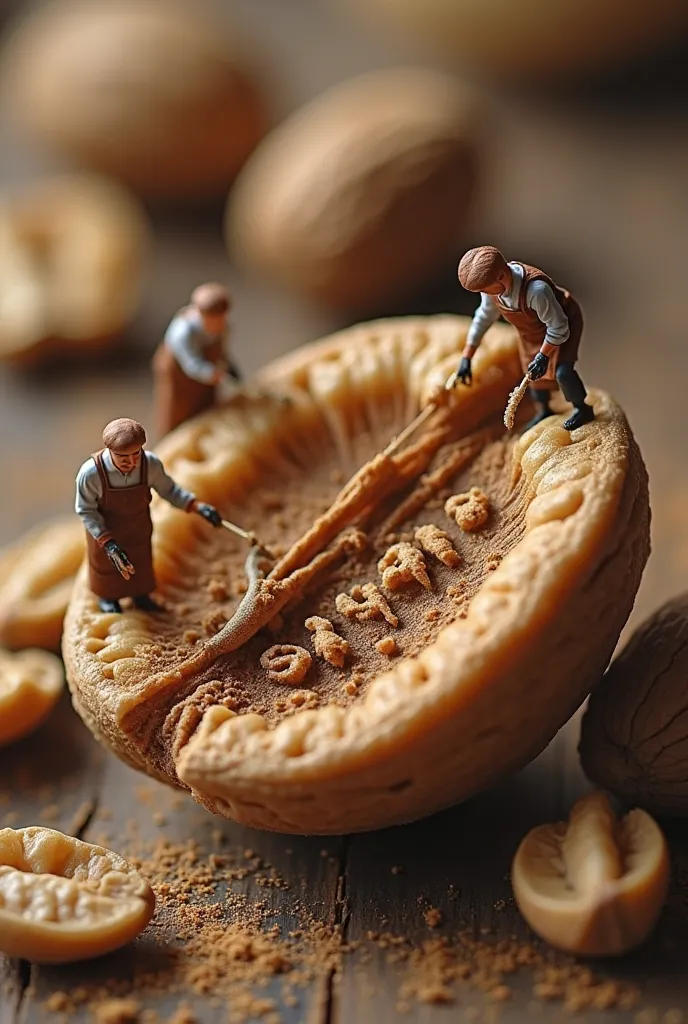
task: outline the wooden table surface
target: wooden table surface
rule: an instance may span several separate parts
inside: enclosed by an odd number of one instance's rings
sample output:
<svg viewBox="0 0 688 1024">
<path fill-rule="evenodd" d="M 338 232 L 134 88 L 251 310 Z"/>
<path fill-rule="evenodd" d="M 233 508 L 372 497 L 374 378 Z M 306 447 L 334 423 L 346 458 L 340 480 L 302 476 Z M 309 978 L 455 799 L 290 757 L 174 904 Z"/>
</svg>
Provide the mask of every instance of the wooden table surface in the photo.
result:
<svg viewBox="0 0 688 1024">
<path fill-rule="evenodd" d="M 611 391 L 626 411 L 650 472 L 653 550 L 627 631 L 666 598 L 682 590 L 688 564 L 685 381 L 688 370 L 685 251 L 688 228 L 688 142 L 685 86 L 678 61 L 661 63 L 583 95 L 530 95 L 491 90 L 482 193 L 466 237 L 457 240 L 457 255 L 473 244 L 496 243 L 509 257 L 539 264 L 579 297 L 587 316 L 579 366 L 585 382 Z M 452 810 L 413 825 L 355 837 L 302 838 L 257 832 L 219 821 L 127 768 L 97 747 L 66 701 L 35 736 L 0 753 L 0 826 L 43 823 L 88 839 L 109 832 L 115 846 L 133 818 L 142 836 L 197 840 L 201 854 L 212 849 L 220 831 L 226 848 L 250 848 L 287 879 L 290 889 L 269 892 L 276 921 L 288 921 L 295 893 L 310 900 L 317 918 L 344 926 L 348 940 L 364 940 L 369 931 L 399 931 L 416 944 L 469 924 L 476 935 L 489 928 L 496 938 L 528 934 L 511 899 L 507 872 L 518 841 L 533 824 L 562 818 L 586 785 L 577 762 L 578 717 L 570 722 L 540 758 L 514 779 Z M 242 275 L 227 260 L 221 237 L 221 203 L 200 212 L 154 209 L 155 246 L 147 268 L 147 293 L 143 309 L 116 355 L 95 365 L 67 366 L 32 375 L 0 370 L 0 429 L 4 499 L 0 511 L 0 542 L 10 541 L 30 525 L 72 508 L 74 474 L 110 417 L 128 414 L 151 423 L 150 355 L 172 312 L 200 280 L 226 279 L 235 294 L 235 355 L 248 374 L 269 359 L 347 323 Z M 270 990 L 284 1022 L 366 1024 L 411 1019 L 428 1024 L 457 1019 L 554 1022 L 568 1018 L 561 1002 L 536 1000 L 528 968 L 509 980 L 514 997 L 497 1006 L 458 981 L 451 1006 L 413 1003 L 404 1016 L 398 1004 L 403 968 L 377 949 L 361 963 L 344 956 L 339 970 L 326 969 L 301 993 L 299 1006 L 282 1005 L 279 987 Z M 409 58 L 317 0 L 245 0 L 231 4 L 270 48 L 275 92 L 285 112 L 328 85 L 364 70 Z M 634 1010 L 588 1011 L 579 1016 L 590 1024 L 600 1021 L 679 1024 L 688 1006 L 688 918 L 681 884 L 688 851 L 685 830 L 677 823 L 666 825 L 676 866 L 673 896 L 654 936 L 643 950 L 618 962 L 594 965 L 600 976 L 636 981 L 643 999 Z M 129 951 L 95 964 L 45 970 L 0 958 L 0 1024 L 43 1020 L 49 994 L 104 975 L 130 977 L 133 957 L 145 955 L 146 936 Z M 436 287 L 381 315 L 441 311 L 472 312 L 473 299 L 457 292 L 454 265 Z M 7 182 L 46 171 L 47 165 L 4 129 L 0 135 L 0 177 Z M 195 996 L 190 1000 L 199 1021 L 231 1020 L 232 1000 Z M 144 997 L 141 1004 L 168 1019 L 180 998 L 170 993 Z M 442 909 L 444 925 L 430 931 L 423 913 L 431 905 Z M 249 879 L 236 885 L 252 900 L 265 899 L 265 890 Z"/>
</svg>

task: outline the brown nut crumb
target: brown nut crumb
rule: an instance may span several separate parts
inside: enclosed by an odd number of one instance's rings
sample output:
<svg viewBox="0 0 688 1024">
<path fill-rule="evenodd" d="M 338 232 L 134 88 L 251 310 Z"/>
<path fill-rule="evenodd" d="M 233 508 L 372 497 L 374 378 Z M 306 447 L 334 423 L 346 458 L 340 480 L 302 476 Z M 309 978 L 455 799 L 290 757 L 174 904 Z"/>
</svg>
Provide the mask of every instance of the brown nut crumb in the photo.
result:
<svg viewBox="0 0 688 1024">
<path fill-rule="evenodd" d="M 122 999 L 109 999 L 95 1007 L 94 1014 L 97 1024 L 135 1024 L 140 1018 L 141 1006 L 135 999 L 129 998 Z"/>
<path fill-rule="evenodd" d="M 517 905 L 531 928 L 554 946 L 577 955 L 592 956 L 610 956 L 623 954 L 643 942 L 654 926 L 666 897 L 669 880 L 669 859 L 666 841 L 659 827 L 645 811 L 635 809 L 617 823 L 607 796 L 600 791 L 587 794 L 574 805 L 568 823 L 540 826 L 532 830 L 520 844 L 512 865 L 511 878 Z"/>
<path fill-rule="evenodd" d="M 448 567 L 455 568 L 461 564 L 461 557 L 455 549 L 448 533 L 431 524 L 417 528 L 415 532 L 415 538 L 425 552 L 432 555 Z"/>
<path fill-rule="evenodd" d="M 396 628 L 398 624 L 398 619 L 394 614 L 386 600 L 375 584 L 367 583 L 362 586 L 358 585 L 352 587 L 349 595 L 343 593 L 337 595 L 335 603 L 338 611 L 347 617 L 362 621 L 384 618 L 391 625 Z"/>
<path fill-rule="evenodd" d="M 212 600 L 221 601 L 226 600 L 229 596 L 228 590 L 225 582 L 215 578 L 210 580 L 206 588 L 208 595 Z"/>
<path fill-rule="evenodd" d="M 308 630 L 314 633 L 312 641 L 316 653 L 329 663 L 341 669 L 344 665 L 346 657 L 350 650 L 349 642 L 334 632 L 332 624 L 328 619 L 318 616 L 312 616 L 305 620 L 305 625 Z"/>
<path fill-rule="evenodd" d="M 424 913 L 424 919 L 429 928 L 434 928 L 439 927 L 443 922 L 444 918 L 442 912 L 438 908 L 430 907 Z"/>
<path fill-rule="evenodd" d="M 415 581 L 419 583 L 426 589 L 432 589 L 432 585 L 427 573 L 424 555 L 415 547 L 405 541 L 391 546 L 378 562 L 378 570 L 382 578 L 383 586 L 391 590 L 398 590 Z"/>
<path fill-rule="evenodd" d="M 269 648 L 261 655 L 260 664 L 267 671 L 269 678 L 276 682 L 296 686 L 300 684 L 306 676 L 312 665 L 311 655 L 304 648 L 290 644 L 278 644 Z"/>
<path fill-rule="evenodd" d="M 482 490 L 476 487 L 472 487 L 469 492 L 451 496 L 445 503 L 444 509 L 447 515 L 457 523 L 463 531 L 475 531 L 480 529 L 488 519 L 490 508 L 489 499 Z"/>
<path fill-rule="evenodd" d="M 393 657 L 399 653 L 398 645 L 393 637 L 385 637 L 375 643 L 376 650 L 380 653 L 389 657 Z"/>
</svg>

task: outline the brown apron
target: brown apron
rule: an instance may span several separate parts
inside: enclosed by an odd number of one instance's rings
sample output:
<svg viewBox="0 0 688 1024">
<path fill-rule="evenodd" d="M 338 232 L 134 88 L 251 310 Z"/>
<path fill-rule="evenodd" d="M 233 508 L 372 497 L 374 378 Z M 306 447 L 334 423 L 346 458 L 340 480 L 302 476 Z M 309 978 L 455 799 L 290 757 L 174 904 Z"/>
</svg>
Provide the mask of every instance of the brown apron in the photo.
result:
<svg viewBox="0 0 688 1024">
<path fill-rule="evenodd" d="M 547 328 L 538 317 L 537 313 L 526 306 L 526 295 L 527 285 L 533 280 L 543 280 L 551 287 L 569 322 L 569 337 L 550 357 L 547 371 L 544 376 L 529 385 L 536 390 L 554 390 L 558 388 L 555 373 L 558 364 L 566 362 L 575 363 L 583 328 L 583 320 L 581 308 L 569 292 L 554 284 L 548 276 L 536 268 L 525 264 L 519 264 L 523 267 L 524 275 L 519 297 L 519 306 L 517 310 L 510 309 L 500 302 L 500 296 L 492 296 L 502 317 L 514 326 L 519 334 L 519 352 L 522 369 L 525 376 L 529 364 L 540 350 Z"/>
<path fill-rule="evenodd" d="M 156 582 L 153 568 L 151 543 L 152 533 L 152 523 L 150 512 L 151 491 L 148 485 L 148 468 L 145 453 L 142 453 L 141 482 L 128 487 L 114 488 L 109 485 L 101 451 L 93 456 L 102 486 L 102 497 L 99 502 L 98 508 L 104 519 L 106 528 L 120 547 L 125 551 L 137 572 L 126 581 L 111 563 L 106 553 L 88 531 L 86 532 L 89 567 L 89 581 L 91 590 L 99 597 L 109 600 L 146 595 L 155 590 Z"/>
<path fill-rule="evenodd" d="M 184 372 L 171 351 L 163 340 L 157 347 L 152 361 L 154 378 L 156 430 L 158 439 L 164 436 L 180 424 L 199 413 L 213 406 L 215 401 L 216 385 L 212 384 L 208 385 L 189 378 Z M 219 366 L 223 360 L 223 342 L 221 336 L 205 346 L 203 352 L 205 359 Z M 186 306 L 175 315 L 182 316 L 191 311 Z"/>
</svg>

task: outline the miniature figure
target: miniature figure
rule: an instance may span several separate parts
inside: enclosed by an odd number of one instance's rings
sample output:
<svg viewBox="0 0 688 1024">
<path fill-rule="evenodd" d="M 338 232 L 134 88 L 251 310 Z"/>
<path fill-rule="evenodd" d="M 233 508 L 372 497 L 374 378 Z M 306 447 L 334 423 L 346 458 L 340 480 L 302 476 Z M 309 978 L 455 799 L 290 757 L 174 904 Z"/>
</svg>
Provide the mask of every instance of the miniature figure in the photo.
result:
<svg viewBox="0 0 688 1024">
<path fill-rule="evenodd" d="M 86 528 L 90 588 L 97 595 L 102 612 L 120 613 L 119 599 L 130 596 L 138 608 L 151 612 L 163 610 L 150 596 L 156 585 L 151 548 L 152 524 L 150 513 L 151 488 L 172 505 L 188 512 L 195 512 L 216 527 L 222 526 L 222 520 L 215 506 L 198 501 L 193 494 L 180 486 L 166 473 L 160 459 L 152 453 L 143 451 L 146 435 L 144 428 L 133 419 L 118 418 L 105 425 L 102 437 L 104 447 L 81 466 L 76 479 L 76 511 Z"/>
<path fill-rule="evenodd" d="M 158 437 L 162 437 L 183 422 L 215 404 L 218 384 L 231 379 L 241 384 L 242 376 L 227 351 L 228 333 L 227 317 L 231 306 L 230 296 L 222 284 L 206 283 L 197 287 L 192 293 L 189 305 L 179 310 L 170 323 L 153 359 L 155 390 L 154 402 Z"/>
<path fill-rule="evenodd" d="M 562 425 L 571 431 L 595 419 L 594 411 L 586 401 L 587 391 L 575 367 L 583 326 L 582 312 L 578 303 L 570 293 L 557 285 L 542 271 L 526 264 L 506 261 L 501 252 L 493 246 L 482 246 L 467 251 L 459 263 L 458 276 L 461 285 L 469 291 L 481 292 L 481 302 L 473 317 L 459 367 L 446 384 L 454 388 L 458 381 L 469 385 L 472 380 L 471 362 L 483 336 L 500 315 L 517 329 L 522 368 L 529 381 L 529 390 L 538 410 L 526 430 L 553 413 L 550 407 L 550 392 L 560 387 L 565 397 L 574 407 L 574 412 Z"/>
</svg>

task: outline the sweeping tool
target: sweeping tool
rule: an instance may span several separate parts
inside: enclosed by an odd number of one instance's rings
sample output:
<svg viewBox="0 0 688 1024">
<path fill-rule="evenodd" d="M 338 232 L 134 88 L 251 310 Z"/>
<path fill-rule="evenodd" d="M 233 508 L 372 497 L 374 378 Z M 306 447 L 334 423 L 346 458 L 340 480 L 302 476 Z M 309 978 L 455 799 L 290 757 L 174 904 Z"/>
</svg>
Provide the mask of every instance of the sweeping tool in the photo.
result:
<svg viewBox="0 0 688 1024">
<path fill-rule="evenodd" d="M 510 394 L 504 415 L 504 424 L 507 429 L 511 430 L 514 426 L 516 411 L 527 390 L 531 382 L 531 378 L 526 374 L 518 386 Z"/>
</svg>

